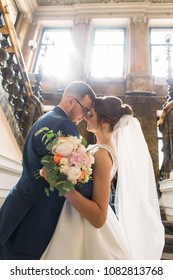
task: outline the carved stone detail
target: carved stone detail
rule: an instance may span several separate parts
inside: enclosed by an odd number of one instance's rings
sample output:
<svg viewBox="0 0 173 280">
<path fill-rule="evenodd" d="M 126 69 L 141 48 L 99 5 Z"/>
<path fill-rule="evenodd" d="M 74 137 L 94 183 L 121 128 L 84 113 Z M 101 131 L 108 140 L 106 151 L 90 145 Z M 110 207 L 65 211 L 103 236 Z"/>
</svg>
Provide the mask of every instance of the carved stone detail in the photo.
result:
<svg viewBox="0 0 173 280">
<path fill-rule="evenodd" d="M 131 20 L 132 23 L 148 23 L 149 22 L 149 18 L 144 16 L 140 16 L 136 17 L 133 17 Z"/>
<path fill-rule="evenodd" d="M 137 93 L 142 94 L 140 93 L 149 94 L 153 94 L 154 82 L 154 77 L 149 75 L 141 74 L 142 75 L 136 74 L 128 74 L 126 80 L 126 92 L 127 94 L 132 93 Z"/>
<path fill-rule="evenodd" d="M 87 17 L 83 17 L 79 16 L 77 17 L 76 17 L 74 21 L 76 25 L 77 24 L 86 24 L 86 26 L 89 22 L 89 18 Z"/>
<path fill-rule="evenodd" d="M 78 4 L 97 4 L 106 3 L 104 4 L 111 3 L 121 3 L 140 2 L 160 3 L 173 3 L 173 0 L 131 0 L 133 1 L 129 0 L 36 0 L 38 6 L 55 6 L 66 5 L 66 6 Z"/>
<path fill-rule="evenodd" d="M 98 3 L 102 3 L 105 1 L 103 0 L 99 0 L 95 1 L 89 0 L 84 1 L 82 0 L 51 0 L 53 1 L 47 0 L 36 0 L 36 1 L 39 7 L 40 6 L 53 6 L 66 5 L 70 6 L 69 5 L 81 4 Z"/>
</svg>

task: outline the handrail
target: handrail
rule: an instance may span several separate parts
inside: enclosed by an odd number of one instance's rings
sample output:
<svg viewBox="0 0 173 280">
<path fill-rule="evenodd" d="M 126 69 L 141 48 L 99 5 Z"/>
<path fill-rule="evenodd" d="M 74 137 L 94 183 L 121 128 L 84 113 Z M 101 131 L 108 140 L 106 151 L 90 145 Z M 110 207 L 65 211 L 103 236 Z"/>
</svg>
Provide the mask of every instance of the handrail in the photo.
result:
<svg viewBox="0 0 173 280">
<path fill-rule="evenodd" d="M 25 65 L 23 57 L 19 44 L 16 32 L 11 18 L 7 2 L 6 0 L 1 0 L 0 2 L 0 6 L 4 16 L 5 24 L 6 22 L 6 27 L 1 29 L 2 34 L 5 34 L 7 31 L 10 38 L 12 46 L 8 49 L 6 50 L 10 53 L 15 53 L 18 65 L 19 65 L 21 72 L 22 77 L 26 88 L 26 95 L 30 96 L 31 95 L 33 94 L 32 91 L 31 85 L 29 79 Z"/>
</svg>

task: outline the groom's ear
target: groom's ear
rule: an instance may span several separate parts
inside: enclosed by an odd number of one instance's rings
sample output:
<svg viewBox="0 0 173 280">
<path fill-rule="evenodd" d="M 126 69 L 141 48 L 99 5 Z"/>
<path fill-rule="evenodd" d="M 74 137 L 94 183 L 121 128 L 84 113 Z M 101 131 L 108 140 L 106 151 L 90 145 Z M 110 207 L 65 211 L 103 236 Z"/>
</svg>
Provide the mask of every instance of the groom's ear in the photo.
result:
<svg viewBox="0 0 173 280">
<path fill-rule="evenodd" d="M 68 107 L 71 107 L 73 104 L 75 99 L 74 96 L 68 95 L 67 98 L 67 103 Z"/>
</svg>

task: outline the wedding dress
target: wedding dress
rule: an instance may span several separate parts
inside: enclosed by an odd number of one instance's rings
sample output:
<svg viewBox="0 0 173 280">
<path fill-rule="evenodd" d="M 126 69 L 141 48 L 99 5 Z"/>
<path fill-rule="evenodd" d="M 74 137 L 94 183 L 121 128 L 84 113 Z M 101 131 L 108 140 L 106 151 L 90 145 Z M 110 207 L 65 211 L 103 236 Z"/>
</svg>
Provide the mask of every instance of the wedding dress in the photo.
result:
<svg viewBox="0 0 173 280">
<path fill-rule="evenodd" d="M 99 229 L 92 226 L 90 222 L 81 216 L 68 201 L 65 201 L 55 231 L 51 240 L 41 259 L 46 260 L 111 260 L 146 259 L 160 259 L 164 245 L 164 228 L 161 221 L 153 168 L 148 148 L 138 121 L 134 118 L 130 116 L 123 116 L 115 128 L 115 138 L 117 147 L 117 151 L 112 151 L 110 147 L 106 145 L 90 145 L 91 150 L 94 154 L 99 148 L 103 148 L 107 150 L 112 158 L 113 164 L 110 176 L 113 178 L 118 170 L 118 181 L 116 197 L 118 201 L 118 207 L 115 214 L 110 206 L 108 206 L 108 212 L 105 224 Z"/>
<path fill-rule="evenodd" d="M 106 259 L 108 260 L 113 259 L 130 259 L 131 257 L 124 233 L 120 223 L 117 218 L 115 214 L 110 206 L 108 206 L 108 210 L 107 219 L 104 225 L 100 229 L 96 228 L 86 219 L 81 216 L 70 203 L 66 200 L 60 215 L 58 223 L 53 236 L 47 248 L 42 257 L 42 259 L 79 260 L 86 260 L 93 259 L 97 260 Z M 110 175 L 112 180 L 117 170 L 116 161 L 114 157 L 110 147 L 106 145 L 99 145 L 90 145 L 89 147 L 93 154 L 100 148 L 106 149 L 110 154 L 112 158 L 113 162 L 112 170 Z"/>
</svg>

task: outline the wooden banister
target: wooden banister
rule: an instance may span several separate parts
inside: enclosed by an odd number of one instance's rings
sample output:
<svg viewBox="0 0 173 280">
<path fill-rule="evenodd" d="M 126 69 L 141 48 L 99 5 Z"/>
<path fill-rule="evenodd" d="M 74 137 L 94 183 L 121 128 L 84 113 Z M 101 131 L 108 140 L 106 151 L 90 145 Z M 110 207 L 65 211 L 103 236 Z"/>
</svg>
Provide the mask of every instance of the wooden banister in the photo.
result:
<svg viewBox="0 0 173 280">
<path fill-rule="evenodd" d="M 23 57 L 19 44 L 16 32 L 11 18 L 7 2 L 6 0 L 0 0 L 0 8 L 3 13 L 6 26 L 0 29 L 1 33 L 5 35 L 9 35 L 12 46 L 6 50 L 10 53 L 15 53 L 16 59 L 18 64 L 21 71 L 21 73 L 26 89 L 26 95 L 30 96 L 31 95 L 33 94 L 32 91 L 31 85 L 29 79 L 25 65 Z"/>
</svg>

